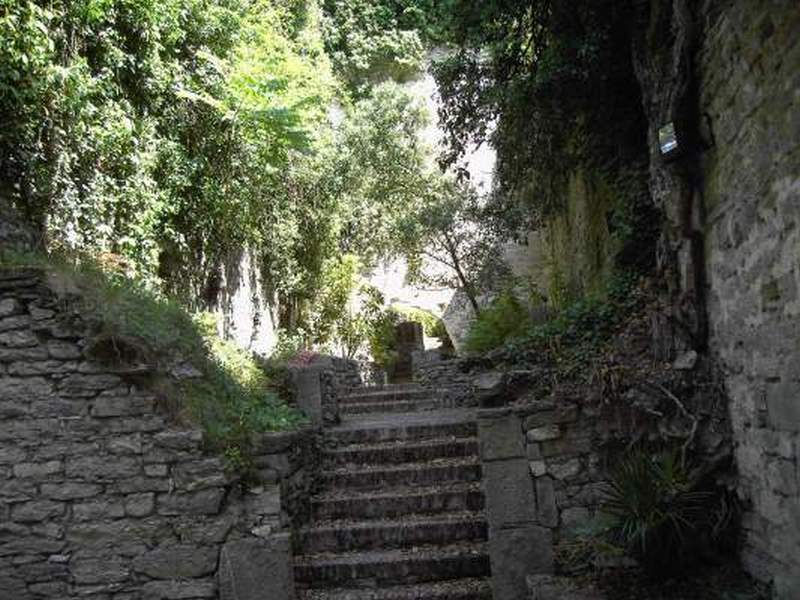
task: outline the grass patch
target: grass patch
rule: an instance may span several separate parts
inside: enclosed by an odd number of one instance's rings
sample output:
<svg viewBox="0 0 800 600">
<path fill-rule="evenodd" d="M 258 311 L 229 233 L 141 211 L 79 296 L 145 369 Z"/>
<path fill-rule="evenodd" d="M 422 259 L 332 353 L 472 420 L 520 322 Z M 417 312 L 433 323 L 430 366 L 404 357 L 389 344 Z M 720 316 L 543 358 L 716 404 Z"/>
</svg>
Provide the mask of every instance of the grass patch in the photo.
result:
<svg viewBox="0 0 800 600">
<path fill-rule="evenodd" d="M 231 342 L 217 336 L 215 318 L 208 313 L 190 314 L 176 301 L 163 295 L 155 286 L 128 277 L 108 263 L 88 257 L 5 254 L 0 257 L 0 266 L 45 269 L 54 276 L 52 281 L 65 288 L 64 308 L 79 313 L 90 325 L 94 340 L 111 340 L 111 346 L 119 347 L 115 340 L 130 340 L 140 349 L 139 358 L 156 367 L 159 379 L 167 383 L 166 394 L 178 400 L 177 413 L 204 428 L 211 448 L 224 452 L 239 467 L 247 462 L 249 437 L 253 433 L 290 430 L 302 424 L 306 418 L 278 394 L 274 385 L 275 373 L 269 376 L 255 356 Z M 195 377 L 175 377 L 174 366 L 187 362 L 196 370 Z"/>
</svg>

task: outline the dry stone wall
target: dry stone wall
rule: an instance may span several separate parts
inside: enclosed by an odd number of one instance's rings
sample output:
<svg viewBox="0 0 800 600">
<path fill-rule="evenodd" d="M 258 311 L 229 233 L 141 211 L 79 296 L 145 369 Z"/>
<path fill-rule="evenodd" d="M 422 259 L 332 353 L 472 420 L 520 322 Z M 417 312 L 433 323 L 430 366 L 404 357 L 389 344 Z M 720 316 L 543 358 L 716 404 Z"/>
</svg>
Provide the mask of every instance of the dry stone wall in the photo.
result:
<svg viewBox="0 0 800 600">
<path fill-rule="evenodd" d="M 796 2 L 788 0 L 774 2 L 743 0 L 705 3 L 703 11 L 706 30 L 699 57 L 700 111 L 708 116 L 716 144 L 707 154 L 704 167 L 706 206 L 706 259 L 710 290 L 708 307 L 712 349 L 725 365 L 740 478 L 740 494 L 750 507 L 744 518 L 745 538 L 743 559 L 750 572 L 765 581 L 773 581 L 778 598 L 796 598 L 800 587 L 800 356 L 800 34 L 800 11 Z"/>
<path fill-rule="evenodd" d="M 226 470 L 221 459 L 204 451 L 202 431 L 176 426 L 159 408 L 158 398 L 137 381 L 140 374 L 117 370 L 86 360 L 86 326 L 77 315 L 63 315 L 62 305 L 42 272 L 3 270 L 0 274 L 0 597 L 4 600 L 62 599 L 121 600 L 256 599 L 266 585 L 288 598 L 291 588 L 289 524 L 304 517 L 302 498 L 307 498 L 313 464 L 313 435 L 308 432 L 259 436 L 254 442 L 260 484 L 245 490 Z M 266 571 L 247 567 L 254 564 L 272 566 Z"/>
</svg>

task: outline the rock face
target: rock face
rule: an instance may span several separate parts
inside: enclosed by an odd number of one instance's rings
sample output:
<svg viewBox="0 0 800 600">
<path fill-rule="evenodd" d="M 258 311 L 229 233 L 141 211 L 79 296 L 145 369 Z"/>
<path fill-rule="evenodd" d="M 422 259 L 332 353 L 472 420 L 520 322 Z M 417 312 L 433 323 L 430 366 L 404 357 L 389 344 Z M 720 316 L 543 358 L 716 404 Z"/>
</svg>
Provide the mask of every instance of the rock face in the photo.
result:
<svg viewBox="0 0 800 600">
<path fill-rule="evenodd" d="M 308 506 L 309 469 L 314 460 L 309 433 L 265 435 L 255 441 L 254 466 L 264 484 L 243 493 L 221 458 L 204 452 L 202 431 L 177 426 L 158 410 L 159 400 L 132 373 L 99 364 L 86 357 L 88 344 L 86 327 L 77 315 L 62 315 L 62 306 L 40 271 L 0 270 L 0 598 L 12 600 L 91 598 L 102 599 L 196 599 L 217 597 L 221 548 L 265 567 L 262 573 L 275 586 L 290 571 L 288 544 L 280 544 L 281 531 Z M 252 591 L 252 577 L 240 569 L 225 573 L 225 584 L 242 580 L 236 600 L 254 600 L 263 596 Z M 289 600 L 291 589 L 287 583 L 270 597 Z"/>
<path fill-rule="evenodd" d="M 796 598 L 800 587 L 800 390 L 800 139 L 800 49 L 797 32 L 800 28 L 800 14 L 796 2 L 739 2 L 718 12 L 708 10 L 709 25 L 700 51 L 701 109 L 710 119 L 716 144 L 705 163 L 707 226 L 706 263 L 709 285 L 708 309 L 712 347 L 726 367 L 740 478 L 740 494 L 753 508 L 745 517 L 744 565 L 761 580 L 773 580 L 777 598 Z"/>
</svg>

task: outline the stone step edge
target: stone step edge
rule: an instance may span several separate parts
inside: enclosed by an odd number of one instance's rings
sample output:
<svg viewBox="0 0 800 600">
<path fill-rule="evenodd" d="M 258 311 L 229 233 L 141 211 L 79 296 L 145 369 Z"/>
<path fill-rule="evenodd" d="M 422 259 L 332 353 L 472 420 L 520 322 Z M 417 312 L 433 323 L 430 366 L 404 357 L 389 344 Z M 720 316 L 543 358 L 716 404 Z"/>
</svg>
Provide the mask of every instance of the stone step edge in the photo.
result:
<svg viewBox="0 0 800 600">
<path fill-rule="evenodd" d="M 328 552 L 320 554 L 301 554 L 294 557 L 294 567 L 324 566 L 333 565 L 370 564 L 375 565 L 413 561 L 433 561 L 467 557 L 488 557 L 488 542 L 481 540 L 472 542 L 449 545 L 417 546 L 412 554 L 408 549 L 371 550 L 340 552 Z"/>
<path fill-rule="evenodd" d="M 380 588 L 336 588 L 309 590 L 299 590 L 299 600 L 434 600 L 452 598 L 454 594 L 459 598 L 491 599 L 491 589 L 490 580 L 485 578 L 461 578 L 446 581 Z M 463 589 L 472 585 L 475 589 Z"/>
<path fill-rule="evenodd" d="M 416 400 L 395 400 L 372 402 L 341 404 L 339 406 L 340 412 L 346 414 L 360 414 L 364 412 L 373 412 L 377 413 L 384 409 L 387 412 L 401 412 L 393 409 L 407 408 L 412 409 L 407 412 L 434 410 L 446 408 L 445 403 L 439 399 L 420 399 Z"/>
<path fill-rule="evenodd" d="M 426 391 L 421 390 L 419 391 L 402 391 L 382 392 L 363 394 L 354 394 L 338 397 L 338 404 L 356 404 L 366 402 L 401 401 L 408 400 L 417 400 L 438 399 L 439 395 Z"/>
<path fill-rule="evenodd" d="M 481 482 L 454 482 L 450 481 L 438 486 L 422 486 L 410 489 L 406 486 L 379 490 L 348 490 L 348 494 L 333 495 L 330 491 L 315 495 L 310 498 L 311 503 L 319 504 L 334 502 L 370 500 L 391 500 L 399 498 L 411 498 L 451 494 L 482 492 Z"/>
<path fill-rule="evenodd" d="M 402 463 L 371 466 L 363 465 L 356 469 L 346 467 L 342 467 L 335 469 L 324 469 L 319 475 L 324 479 L 339 476 L 355 476 L 365 474 L 376 473 L 414 471 L 423 471 L 449 467 L 481 467 L 481 462 L 479 458 L 476 454 L 475 456 L 451 458 L 417 461 Z"/>
<path fill-rule="evenodd" d="M 452 435 L 454 436 L 441 436 L 426 438 L 414 438 L 397 440 L 382 442 L 371 442 L 342 445 L 332 450 L 326 450 L 322 452 L 323 456 L 336 456 L 350 453 L 361 452 L 373 452 L 396 449 L 400 450 L 435 447 L 449 445 L 477 444 L 479 441 L 478 437 L 470 435 L 460 436 Z"/>
<path fill-rule="evenodd" d="M 299 529 L 298 534 L 302 535 L 317 532 L 338 531 L 381 528 L 383 529 L 422 526 L 456 525 L 466 523 L 478 524 L 487 522 L 485 516 L 482 512 L 462 511 L 443 512 L 437 513 L 406 513 L 401 517 L 369 519 L 336 519 L 317 524 L 313 523 Z"/>
</svg>

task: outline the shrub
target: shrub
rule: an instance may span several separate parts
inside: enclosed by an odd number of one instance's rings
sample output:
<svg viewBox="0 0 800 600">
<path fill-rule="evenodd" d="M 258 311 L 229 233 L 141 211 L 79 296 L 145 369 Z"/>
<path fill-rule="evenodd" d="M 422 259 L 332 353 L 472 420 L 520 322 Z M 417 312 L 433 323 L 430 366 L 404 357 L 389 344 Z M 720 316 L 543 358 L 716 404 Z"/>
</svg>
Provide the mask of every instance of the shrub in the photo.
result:
<svg viewBox="0 0 800 600">
<path fill-rule="evenodd" d="M 730 524 L 730 506 L 723 492 L 708 484 L 699 476 L 700 470 L 690 470 L 683 465 L 677 452 L 650 454 L 637 450 L 622 459 L 611 480 L 604 504 L 604 510 L 614 519 L 611 528 L 612 539 L 640 562 L 648 575 L 656 580 L 685 571 L 697 560 L 703 550 L 720 538 Z"/>
<path fill-rule="evenodd" d="M 530 318 L 525 308 L 519 300 L 510 292 L 504 292 L 488 307 L 481 312 L 472 324 L 466 339 L 465 346 L 468 351 L 477 353 L 489 351 L 499 347 L 509 340 L 521 336 L 530 326 Z"/>
</svg>

